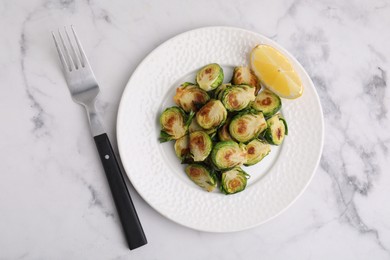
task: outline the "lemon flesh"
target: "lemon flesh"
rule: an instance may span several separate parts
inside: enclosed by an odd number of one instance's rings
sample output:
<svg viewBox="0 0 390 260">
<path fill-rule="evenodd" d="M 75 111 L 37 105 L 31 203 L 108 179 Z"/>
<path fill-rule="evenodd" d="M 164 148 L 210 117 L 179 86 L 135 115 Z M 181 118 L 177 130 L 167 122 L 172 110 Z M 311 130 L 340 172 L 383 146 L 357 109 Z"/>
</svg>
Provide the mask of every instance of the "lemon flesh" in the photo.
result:
<svg viewBox="0 0 390 260">
<path fill-rule="evenodd" d="M 263 85 L 282 98 L 293 99 L 300 97 L 303 92 L 303 86 L 300 78 L 289 61 L 284 55 L 274 48 L 268 45 L 261 44 L 256 46 L 252 51 L 250 55 L 250 61 L 252 69 Z"/>
</svg>

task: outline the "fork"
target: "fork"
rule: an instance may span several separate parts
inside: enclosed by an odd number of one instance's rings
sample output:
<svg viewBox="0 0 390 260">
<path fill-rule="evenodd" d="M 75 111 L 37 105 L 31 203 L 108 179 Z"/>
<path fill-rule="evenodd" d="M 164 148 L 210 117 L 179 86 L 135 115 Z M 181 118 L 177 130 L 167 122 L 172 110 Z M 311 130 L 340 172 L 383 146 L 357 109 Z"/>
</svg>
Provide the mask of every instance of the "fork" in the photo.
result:
<svg viewBox="0 0 390 260">
<path fill-rule="evenodd" d="M 66 28 L 64 28 L 67 44 L 65 42 L 64 38 L 58 29 L 59 41 L 57 39 L 53 31 L 52 34 L 62 66 L 63 72 L 73 100 L 77 103 L 85 107 L 87 112 L 93 137 L 105 172 L 122 225 L 125 236 L 130 250 L 134 249 L 147 244 L 147 241 L 127 187 L 122 173 L 108 137 L 103 127 L 95 107 L 96 96 L 99 94 L 99 86 L 84 51 L 72 25 L 71 30 L 73 34 L 73 43 Z"/>
</svg>

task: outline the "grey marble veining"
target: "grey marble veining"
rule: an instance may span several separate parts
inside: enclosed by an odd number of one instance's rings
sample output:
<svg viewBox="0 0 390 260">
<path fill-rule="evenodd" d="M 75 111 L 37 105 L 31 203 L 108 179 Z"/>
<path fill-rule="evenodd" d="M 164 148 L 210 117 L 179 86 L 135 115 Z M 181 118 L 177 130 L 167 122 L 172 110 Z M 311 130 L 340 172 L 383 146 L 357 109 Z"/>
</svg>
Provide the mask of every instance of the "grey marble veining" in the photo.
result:
<svg viewBox="0 0 390 260">
<path fill-rule="evenodd" d="M 0 117 L 3 123 L 0 132 L 1 157 L 0 172 L 0 259 L 247 259 L 390 259 L 390 195 L 389 156 L 390 134 L 389 112 L 390 30 L 390 2 L 386 0 L 362 1 L 309 0 L 249 1 L 139 1 L 63 0 L 57 1 L 47 0 L 13 1 L 0 1 L 0 26 L 3 35 L 0 39 Z M 83 109 L 72 102 L 59 67 L 58 58 L 49 32 L 70 23 L 76 26 L 101 87 L 101 93 L 97 106 L 109 135 L 115 141 L 116 115 L 121 95 L 128 79 L 140 61 L 155 47 L 176 34 L 202 26 L 222 25 L 239 27 L 255 31 L 271 38 L 283 46 L 297 58 L 311 76 L 321 100 L 325 121 L 325 139 L 323 155 L 315 177 L 301 198 L 283 214 L 268 223 L 247 231 L 230 234 L 213 234 L 189 230 L 166 219 L 149 207 L 129 185 L 149 242 L 148 246 L 129 252 L 126 246 L 105 177 L 98 158 Z"/>
</svg>

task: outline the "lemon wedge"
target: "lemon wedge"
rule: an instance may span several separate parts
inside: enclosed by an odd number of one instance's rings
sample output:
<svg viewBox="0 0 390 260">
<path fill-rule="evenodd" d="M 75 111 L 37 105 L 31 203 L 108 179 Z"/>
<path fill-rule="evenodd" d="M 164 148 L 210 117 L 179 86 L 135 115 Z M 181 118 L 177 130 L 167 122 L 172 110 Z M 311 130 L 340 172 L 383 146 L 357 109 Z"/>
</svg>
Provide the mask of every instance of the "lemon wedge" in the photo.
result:
<svg viewBox="0 0 390 260">
<path fill-rule="evenodd" d="M 250 61 L 252 70 L 264 86 L 282 98 L 293 99 L 300 97 L 303 92 L 303 88 L 301 80 L 288 59 L 284 55 L 274 48 L 268 45 L 261 44 L 256 46 L 252 51 L 250 55 Z"/>
</svg>

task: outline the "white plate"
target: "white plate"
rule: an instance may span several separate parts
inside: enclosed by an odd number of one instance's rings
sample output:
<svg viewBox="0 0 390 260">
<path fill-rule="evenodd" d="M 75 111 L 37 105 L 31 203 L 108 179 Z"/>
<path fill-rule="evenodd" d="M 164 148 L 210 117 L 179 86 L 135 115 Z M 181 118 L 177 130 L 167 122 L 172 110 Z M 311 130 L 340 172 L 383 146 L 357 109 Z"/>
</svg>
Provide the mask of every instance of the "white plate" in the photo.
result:
<svg viewBox="0 0 390 260">
<path fill-rule="evenodd" d="M 323 118 L 321 106 L 313 83 L 303 68 L 292 55 L 274 42 L 264 36 L 242 29 L 227 27 L 207 27 L 186 32 L 167 41 L 150 53 L 141 63 L 131 77 L 123 94 L 118 114 L 117 127 L 118 146 L 122 162 L 130 180 L 140 195 L 156 210 L 166 217 L 182 225 L 199 230 L 213 232 L 226 232 L 237 231 L 253 227 L 269 220 L 279 214 L 295 201 L 304 190 L 313 176 L 319 161 L 323 144 Z M 261 162 L 245 169 L 251 176 L 246 189 L 242 192 L 228 196 L 218 192 L 208 193 L 202 190 L 190 181 L 185 174 L 184 167 L 175 156 L 172 142 L 162 144 L 158 143 L 159 129 L 158 118 L 163 109 L 173 105 L 173 97 L 177 86 L 184 81 L 194 81 L 196 71 L 204 65 L 215 62 L 223 66 L 225 74 L 225 82 L 230 80 L 233 66 L 248 65 L 248 55 L 253 47 L 261 43 L 268 44 L 278 49 L 288 57 L 301 77 L 304 87 L 303 95 L 297 100 L 282 100 L 283 104 L 282 112 L 289 126 L 289 133 L 281 147 L 272 146 L 272 153 Z"/>
</svg>

